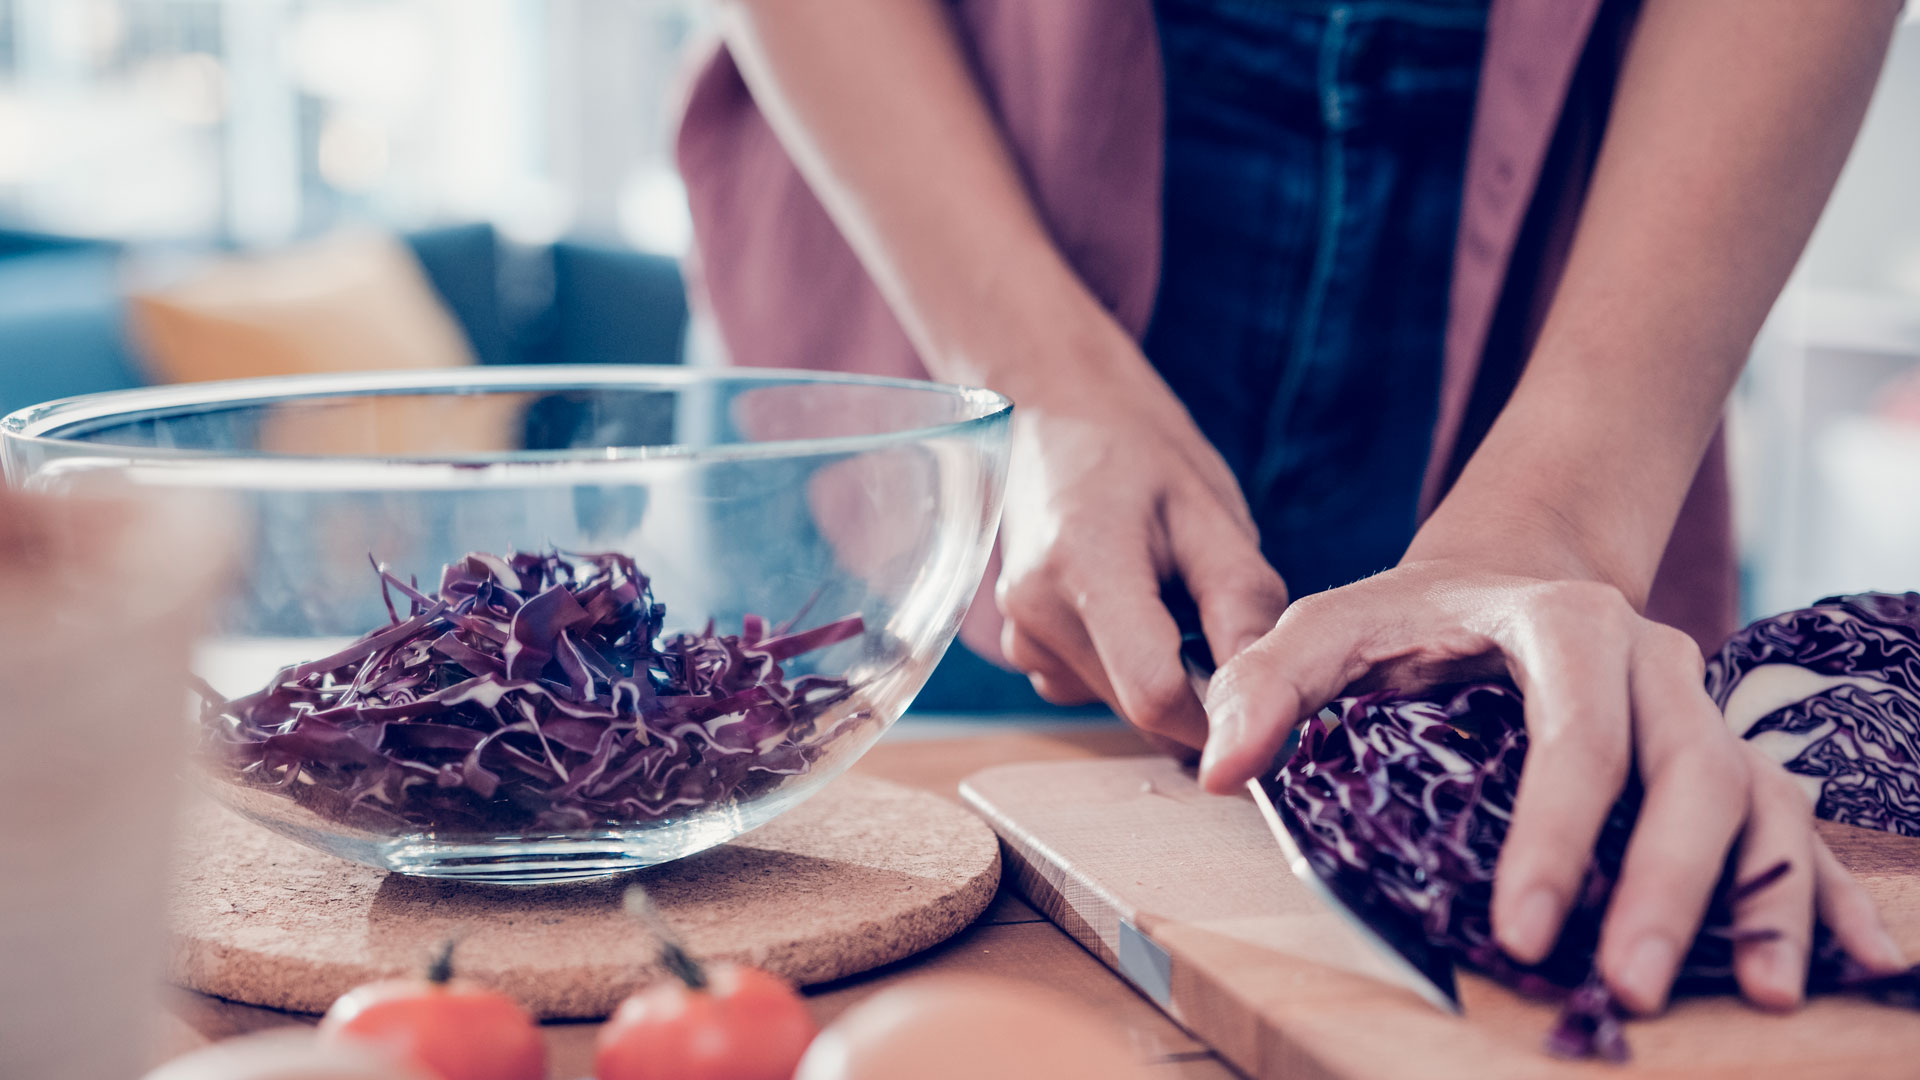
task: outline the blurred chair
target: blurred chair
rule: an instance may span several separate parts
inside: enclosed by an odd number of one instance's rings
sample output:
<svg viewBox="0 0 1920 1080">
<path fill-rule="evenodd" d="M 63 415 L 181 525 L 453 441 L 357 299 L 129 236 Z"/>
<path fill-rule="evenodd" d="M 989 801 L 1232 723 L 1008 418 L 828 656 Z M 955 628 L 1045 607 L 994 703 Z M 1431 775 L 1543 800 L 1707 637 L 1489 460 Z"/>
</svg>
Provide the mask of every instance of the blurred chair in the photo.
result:
<svg viewBox="0 0 1920 1080">
<path fill-rule="evenodd" d="M 475 355 L 482 364 L 522 363 L 500 289 L 502 263 L 498 239 L 492 226 L 476 224 L 449 227 L 410 234 L 406 240 L 450 312 L 465 330 Z"/>
<path fill-rule="evenodd" d="M 676 259 L 588 242 L 562 241 L 551 248 L 553 289 L 546 336 L 529 335 L 529 360 L 554 363 L 649 363 L 678 362 L 684 350 L 689 320 L 685 288 Z"/>
<path fill-rule="evenodd" d="M 120 292 L 120 250 L 113 245 L 26 233 L 0 232 L 0 414 L 53 398 L 140 385 L 141 375 L 127 347 L 124 307 Z"/>
<path fill-rule="evenodd" d="M 677 263 L 669 257 L 569 240 L 539 251 L 505 250 L 490 225 L 466 225 L 424 231 L 403 237 L 441 300 L 459 325 L 480 363 L 613 363 L 676 364 L 682 361 L 688 323 L 687 301 Z M 0 230 L 0 414 L 54 398 L 143 385 L 149 378 L 129 334 L 121 247 L 109 243 Z M 512 274 L 525 275 L 531 265 L 550 288 L 515 288 Z"/>
</svg>

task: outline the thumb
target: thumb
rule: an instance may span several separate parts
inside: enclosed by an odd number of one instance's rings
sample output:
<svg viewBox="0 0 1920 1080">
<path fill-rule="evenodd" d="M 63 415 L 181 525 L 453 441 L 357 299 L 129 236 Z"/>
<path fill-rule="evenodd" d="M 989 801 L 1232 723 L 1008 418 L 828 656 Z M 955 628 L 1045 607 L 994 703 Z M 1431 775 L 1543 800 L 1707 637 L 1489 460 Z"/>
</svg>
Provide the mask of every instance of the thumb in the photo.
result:
<svg viewBox="0 0 1920 1080">
<path fill-rule="evenodd" d="M 1272 765 L 1294 726 L 1333 699 L 1364 670 L 1362 626 L 1334 590 L 1293 604 L 1270 633 L 1236 656 L 1212 680 L 1205 703 L 1210 727 L 1200 766 L 1201 784 L 1208 792 L 1228 794 Z"/>
</svg>

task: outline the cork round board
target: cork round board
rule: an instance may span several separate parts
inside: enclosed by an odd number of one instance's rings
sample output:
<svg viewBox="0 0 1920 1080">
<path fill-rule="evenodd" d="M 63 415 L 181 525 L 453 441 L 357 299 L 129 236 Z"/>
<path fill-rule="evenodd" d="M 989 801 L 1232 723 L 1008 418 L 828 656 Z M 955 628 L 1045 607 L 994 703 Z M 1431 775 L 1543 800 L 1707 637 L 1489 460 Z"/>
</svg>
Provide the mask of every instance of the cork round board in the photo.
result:
<svg viewBox="0 0 1920 1080">
<path fill-rule="evenodd" d="M 459 974 L 509 993 L 542 1019 L 603 1018 L 631 991 L 660 977 L 653 941 L 621 908 L 627 884 L 641 882 L 696 956 L 759 966 L 803 985 L 843 978 L 902 958 L 943 941 L 980 915 L 998 888 L 1001 861 L 995 834 L 973 814 L 934 795 L 868 777 L 843 776 L 802 805 L 732 842 L 687 858 L 609 881 L 518 888 L 407 877 L 340 860 L 279 836 L 208 802 L 189 811 L 172 882 L 170 979 L 189 989 L 248 1004 L 318 1013 L 348 989 L 372 979 L 419 972 L 440 942 L 457 937 Z"/>
</svg>

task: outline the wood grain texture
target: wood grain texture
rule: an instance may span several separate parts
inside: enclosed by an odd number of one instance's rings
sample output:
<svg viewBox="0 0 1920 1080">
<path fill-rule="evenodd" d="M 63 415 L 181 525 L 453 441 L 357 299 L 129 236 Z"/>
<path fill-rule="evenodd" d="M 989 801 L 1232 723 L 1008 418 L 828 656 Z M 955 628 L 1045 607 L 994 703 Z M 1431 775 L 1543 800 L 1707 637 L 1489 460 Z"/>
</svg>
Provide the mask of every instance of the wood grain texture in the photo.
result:
<svg viewBox="0 0 1920 1080">
<path fill-rule="evenodd" d="M 1116 720 L 1090 719 L 1069 724 L 1055 723 L 1047 730 L 1024 730 L 1004 723 L 980 725 L 985 733 L 978 736 L 930 739 L 895 738 L 911 734 L 916 718 L 910 713 L 887 739 L 852 767 L 853 774 L 873 775 L 959 800 L 960 783 L 972 774 L 993 765 L 1140 756 L 1154 752 L 1136 730 Z M 943 730 L 952 730 L 963 725 L 945 724 Z"/>
<path fill-rule="evenodd" d="M 1126 1034 L 1132 1049 L 1143 1062 L 1163 1061 L 1184 1055 L 1206 1055 L 1207 1047 L 1163 1015 L 1145 1006 L 1136 992 L 1048 922 L 1042 920 L 1029 923 L 976 926 L 950 942 L 904 962 L 897 967 L 817 989 L 809 998 L 815 1017 L 824 1024 L 893 983 L 889 976 L 910 970 L 912 975 L 993 975 L 1049 989 L 1076 1000 Z"/>
<path fill-rule="evenodd" d="M 1920 1015 L 1845 996 L 1822 998 L 1789 1017 L 1765 1015 L 1731 998 L 1683 1000 L 1662 1017 L 1629 1025 L 1634 1061 L 1628 1068 L 1557 1061 L 1539 1050 L 1555 1010 L 1463 972 L 1464 1019 L 1445 1016 L 1406 991 L 1380 981 L 1372 955 L 1291 876 L 1250 799 L 1205 796 L 1182 768 L 1161 758 L 998 766 L 971 777 L 961 790 L 1002 835 L 1009 853 L 1008 878 L 1017 891 L 1109 964 L 1133 977 L 1175 1020 L 1251 1076 L 1343 1080 L 1425 1077 L 1464 1080 L 1596 1077 L 1920 1077 Z M 1823 824 L 1822 833 L 1886 911 L 1896 936 L 1911 953 L 1920 953 L 1920 841 Z"/>
<path fill-rule="evenodd" d="M 643 882 L 696 956 L 755 965 L 801 984 L 825 983 L 898 960 L 947 939 L 981 914 L 995 895 L 1001 866 L 996 838 L 977 818 L 944 799 L 885 781 L 849 775 L 775 821 L 727 845 L 617 881 L 521 888 L 413 879 L 346 862 L 298 845 L 209 804 L 193 810 L 176 864 L 171 905 L 172 981 L 183 987 L 239 1002 L 301 1012 L 321 1012 L 341 993 L 371 979 L 418 971 L 440 941 L 459 937 L 458 969 L 464 976 L 508 992 L 544 1019 L 604 1017 L 622 998 L 660 975 L 653 961 L 656 945 L 622 911 L 621 896 L 629 881 Z"/>
</svg>

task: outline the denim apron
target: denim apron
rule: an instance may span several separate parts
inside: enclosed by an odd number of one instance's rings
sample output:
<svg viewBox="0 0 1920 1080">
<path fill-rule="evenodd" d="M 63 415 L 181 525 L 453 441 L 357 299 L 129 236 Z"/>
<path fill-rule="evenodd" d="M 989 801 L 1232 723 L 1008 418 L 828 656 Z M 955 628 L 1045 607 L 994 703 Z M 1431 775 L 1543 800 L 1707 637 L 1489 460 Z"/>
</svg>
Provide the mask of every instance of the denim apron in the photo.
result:
<svg viewBox="0 0 1920 1080">
<path fill-rule="evenodd" d="M 1411 539 L 1436 413 L 1455 238 L 1488 0 L 1156 0 L 1168 106 L 1162 279 L 1144 351 L 1236 474 L 1259 526 L 1265 553 L 1296 597 L 1344 584 L 1393 566 Z"/>
<path fill-rule="evenodd" d="M 1436 414 L 1450 273 L 1488 0 L 1155 0 L 1168 103 L 1162 280 L 1144 352 L 1234 470 L 1260 527 L 1264 551 L 1296 597 L 1347 583 L 1394 565 L 1411 538 Z M 914 704 L 923 711 L 1048 711 L 1026 682 L 955 646 Z"/>
</svg>

